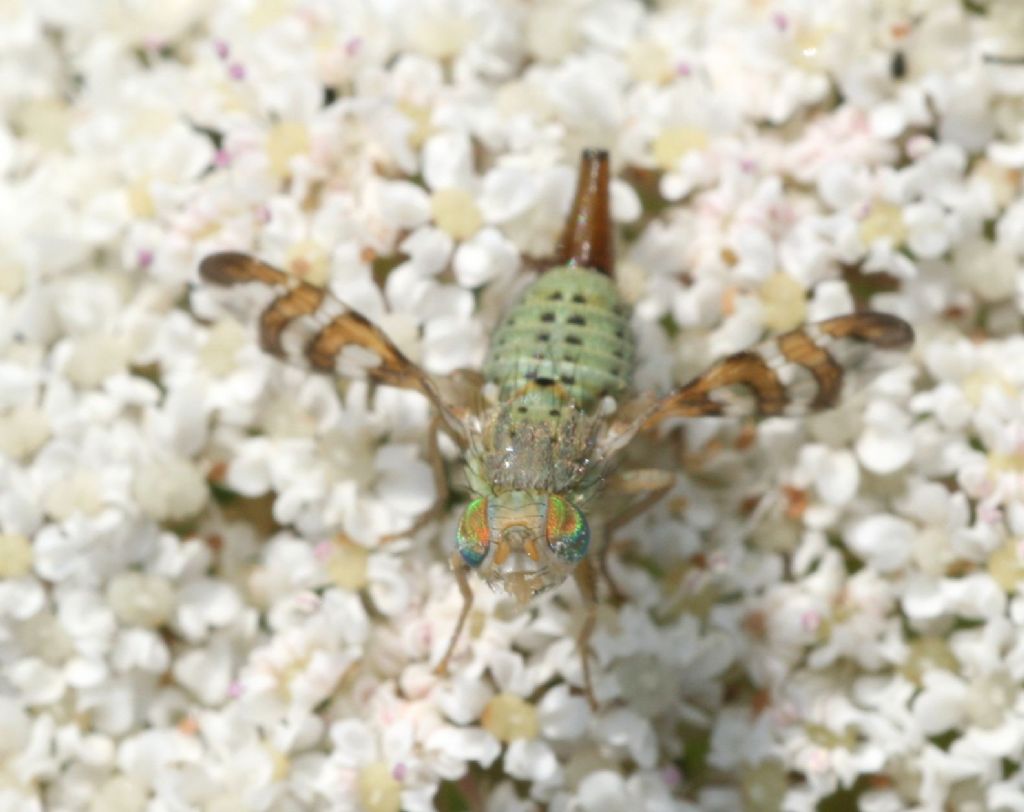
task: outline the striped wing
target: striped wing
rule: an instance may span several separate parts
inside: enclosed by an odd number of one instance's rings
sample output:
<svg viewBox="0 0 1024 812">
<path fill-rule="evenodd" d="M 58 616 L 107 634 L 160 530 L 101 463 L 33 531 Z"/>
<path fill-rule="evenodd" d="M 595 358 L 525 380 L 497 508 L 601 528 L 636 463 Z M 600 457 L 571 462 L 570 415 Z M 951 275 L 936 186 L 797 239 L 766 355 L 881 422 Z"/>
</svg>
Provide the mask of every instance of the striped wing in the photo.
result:
<svg viewBox="0 0 1024 812">
<path fill-rule="evenodd" d="M 842 399 L 848 372 L 864 368 L 883 350 L 907 350 L 913 342 L 913 330 L 905 321 L 887 314 L 866 312 L 847 315 L 811 324 L 765 341 L 758 345 L 722 359 L 692 381 L 657 402 L 644 418 L 644 428 L 652 428 L 665 419 L 719 415 L 740 416 L 797 416 L 832 408 Z"/>
<path fill-rule="evenodd" d="M 231 289 L 224 303 L 244 319 L 255 317 L 258 321 L 260 345 L 265 351 L 291 363 L 321 372 L 359 378 L 366 377 L 383 384 L 418 391 L 430 399 L 460 439 L 465 438 L 464 423 L 442 398 L 432 377 L 405 356 L 380 328 L 322 288 L 311 285 L 249 255 L 233 252 L 209 255 L 200 262 L 199 274 L 207 283 Z"/>
</svg>

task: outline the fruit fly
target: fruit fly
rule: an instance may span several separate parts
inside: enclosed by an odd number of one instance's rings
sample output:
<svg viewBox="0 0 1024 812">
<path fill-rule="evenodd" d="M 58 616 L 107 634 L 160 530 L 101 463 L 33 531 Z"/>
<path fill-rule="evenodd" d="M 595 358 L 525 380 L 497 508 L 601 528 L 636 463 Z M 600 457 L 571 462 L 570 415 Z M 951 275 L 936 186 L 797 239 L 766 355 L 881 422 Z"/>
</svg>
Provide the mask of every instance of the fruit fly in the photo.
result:
<svg viewBox="0 0 1024 812">
<path fill-rule="evenodd" d="M 438 430 L 448 432 L 461 450 L 470 497 L 457 526 L 450 561 L 464 603 L 438 670 L 445 671 L 473 603 L 469 575 L 472 571 L 522 605 L 573 576 L 585 600 L 586 614 L 579 636 L 586 696 L 594 704 L 587 651 L 596 616 L 599 571 L 603 573 L 611 534 L 666 493 L 675 480 L 671 471 L 619 468 L 623 450 L 635 436 L 670 419 L 722 415 L 758 416 L 801 415 L 834 407 L 840 400 L 846 371 L 862 365 L 878 349 L 905 349 L 913 342 L 912 328 L 897 316 L 861 311 L 807 325 L 722 359 L 694 379 L 665 396 L 637 395 L 632 388 L 635 348 L 629 308 L 616 289 L 608 153 L 589 149 L 582 154 L 574 200 L 555 258 L 508 311 L 492 337 L 483 372 L 485 398 L 470 373 L 436 378 L 409 360 L 377 325 L 324 290 L 248 255 L 232 252 L 212 254 L 201 261 L 200 276 L 209 284 L 229 288 L 227 300 L 257 315 L 262 349 L 290 362 L 330 375 L 365 376 L 378 383 L 417 391 L 429 399 L 437 413 L 429 439 L 436 470 L 444 471 L 436 447 Z M 620 506 L 610 515 L 603 508 L 612 502 Z M 416 527 L 438 514 L 436 507 Z"/>
</svg>

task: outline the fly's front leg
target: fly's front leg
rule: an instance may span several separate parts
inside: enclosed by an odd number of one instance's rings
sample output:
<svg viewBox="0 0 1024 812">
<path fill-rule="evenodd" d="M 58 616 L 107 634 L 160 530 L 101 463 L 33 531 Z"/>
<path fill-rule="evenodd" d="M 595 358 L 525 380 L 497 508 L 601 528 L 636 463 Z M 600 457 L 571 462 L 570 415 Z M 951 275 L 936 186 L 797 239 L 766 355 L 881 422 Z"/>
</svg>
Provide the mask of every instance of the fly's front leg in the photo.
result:
<svg viewBox="0 0 1024 812">
<path fill-rule="evenodd" d="M 612 543 L 613 534 L 620 528 L 651 507 L 670 490 L 675 480 L 675 475 L 671 472 L 658 469 L 637 469 L 616 473 L 610 477 L 607 484 L 608 491 L 613 494 L 629 497 L 630 501 L 604 524 L 604 543 L 599 553 L 598 563 L 601 572 L 616 600 L 621 600 L 624 595 L 612 577 L 608 564 L 608 558 Z"/>
<path fill-rule="evenodd" d="M 402 531 L 385 535 L 380 538 L 380 543 L 386 543 L 411 536 L 436 519 L 440 517 L 448 501 L 450 493 L 444 459 L 440 451 L 437 437 L 439 432 L 443 427 L 443 418 L 439 415 L 435 414 L 429 425 L 427 443 L 427 458 L 431 466 L 436 495 L 433 503 L 415 519 L 410 527 Z"/>
<path fill-rule="evenodd" d="M 590 665 L 590 641 L 595 627 L 597 616 L 597 601 L 596 574 L 589 558 L 584 558 L 579 564 L 574 573 L 574 577 L 584 600 L 585 616 L 577 640 L 578 650 L 581 658 L 585 695 L 592 710 L 597 710 L 598 706 L 594 693 Z"/>
<path fill-rule="evenodd" d="M 454 630 L 445 653 L 434 670 L 437 675 L 444 675 L 447 671 L 447 667 L 472 606 L 473 600 L 473 595 L 467 575 L 468 569 L 458 552 L 454 552 L 450 558 L 451 567 L 455 575 L 463 602 L 461 610 Z"/>
</svg>

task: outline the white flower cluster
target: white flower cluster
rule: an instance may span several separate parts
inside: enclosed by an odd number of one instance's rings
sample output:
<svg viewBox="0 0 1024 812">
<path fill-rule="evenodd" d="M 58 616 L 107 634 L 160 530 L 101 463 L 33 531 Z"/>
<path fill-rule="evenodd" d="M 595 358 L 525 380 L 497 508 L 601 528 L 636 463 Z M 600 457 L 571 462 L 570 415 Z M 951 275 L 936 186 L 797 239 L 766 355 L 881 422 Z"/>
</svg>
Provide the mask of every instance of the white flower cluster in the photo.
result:
<svg viewBox="0 0 1024 812">
<path fill-rule="evenodd" d="M 0 811 L 231 812 L 494 810 L 709 812 L 833 809 L 1024 812 L 1024 8 L 1018 0 L 344 0 L 175 0 L 156 4 L 12 0 L 0 9 Z M 571 584 L 518 615 L 482 585 L 447 678 L 433 674 L 462 603 L 446 564 L 454 514 L 409 538 L 400 536 L 434 500 L 427 402 L 413 393 L 316 377 L 263 356 L 249 326 L 214 314 L 195 287 L 198 260 L 217 249 L 246 250 L 334 292 L 382 327 L 408 356 L 436 375 L 479 366 L 490 329 L 558 236 L 581 147 L 611 150 L 615 215 L 623 227 L 618 284 L 635 308 L 639 388 L 665 389 L 767 333 L 866 307 L 897 313 L 915 326 L 916 348 L 842 409 L 807 421 L 769 420 L 757 428 L 699 421 L 635 452 L 680 474 L 672 494 L 621 532 L 611 566 L 627 600 L 601 606 L 592 648 L 597 711 L 585 702 L 576 645 L 581 603 Z"/>
</svg>

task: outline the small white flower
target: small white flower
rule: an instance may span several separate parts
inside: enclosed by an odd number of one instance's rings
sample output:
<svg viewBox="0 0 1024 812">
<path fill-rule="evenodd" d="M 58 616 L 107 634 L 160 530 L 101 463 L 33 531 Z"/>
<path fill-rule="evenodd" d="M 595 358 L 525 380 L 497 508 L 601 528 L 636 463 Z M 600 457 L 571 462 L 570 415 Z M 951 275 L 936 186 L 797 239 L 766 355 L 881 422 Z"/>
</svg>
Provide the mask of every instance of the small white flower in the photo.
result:
<svg viewBox="0 0 1024 812">
<path fill-rule="evenodd" d="M 652 772 L 638 772 L 624 780 L 620 773 L 609 770 L 597 770 L 587 774 L 580 783 L 568 808 L 577 808 L 591 812 L 603 812 L 618 809 L 640 809 L 652 812 L 688 812 L 693 807 L 672 797 L 670 784 L 660 775 Z"/>
<path fill-rule="evenodd" d="M 382 764 L 401 795 L 401 808 L 416 810 L 428 810 L 438 781 L 417 750 L 414 730 L 408 719 L 403 719 L 401 706 L 390 708 L 394 713 L 387 728 L 374 727 L 359 719 L 348 719 L 337 722 L 330 728 L 331 754 L 324 764 L 318 782 L 317 791 L 333 801 L 340 794 L 351 805 L 347 808 L 357 809 L 360 775 Z"/>
</svg>

